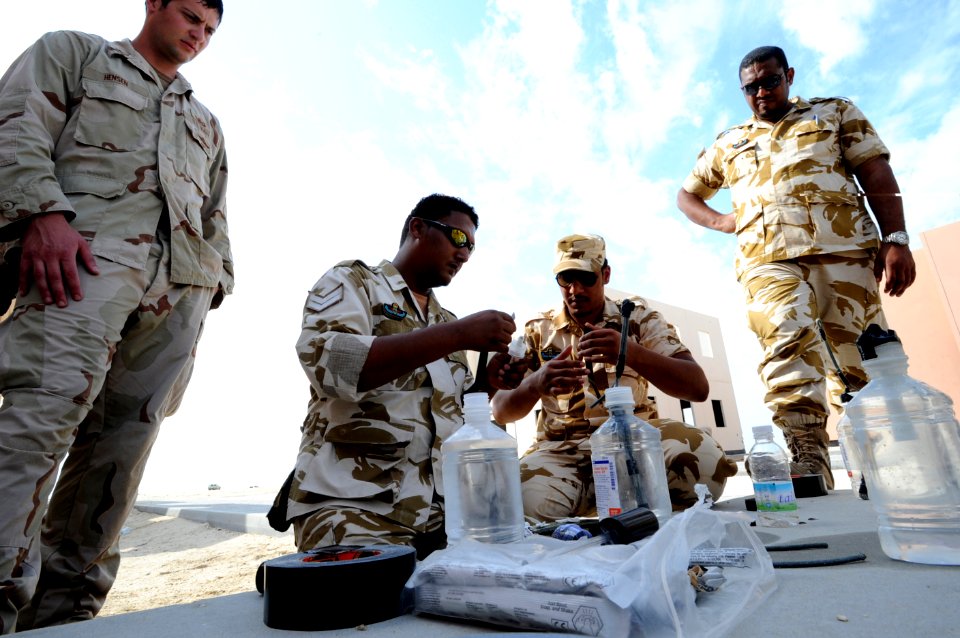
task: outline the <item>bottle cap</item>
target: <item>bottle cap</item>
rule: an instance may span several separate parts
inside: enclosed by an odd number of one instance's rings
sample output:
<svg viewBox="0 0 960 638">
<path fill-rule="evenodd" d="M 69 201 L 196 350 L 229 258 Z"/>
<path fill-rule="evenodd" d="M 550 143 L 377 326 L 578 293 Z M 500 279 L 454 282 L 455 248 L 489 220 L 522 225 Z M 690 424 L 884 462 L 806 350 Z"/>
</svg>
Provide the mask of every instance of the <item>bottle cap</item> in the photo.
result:
<svg viewBox="0 0 960 638">
<path fill-rule="evenodd" d="M 877 347 L 888 343 L 901 343 L 894 330 L 885 330 L 876 324 L 870 324 L 857 340 L 857 346 L 860 352 L 862 361 L 870 360 L 877 357 L 876 351 Z"/>
<path fill-rule="evenodd" d="M 761 425 L 759 426 L 754 426 L 752 429 L 754 437 L 763 436 L 772 436 L 773 432 L 773 429 L 771 425 Z"/>
<path fill-rule="evenodd" d="M 515 359 L 522 359 L 526 354 L 526 345 L 523 334 L 517 336 L 514 340 L 512 340 L 508 348 L 508 354 Z"/>
<path fill-rule="evenodd" d="M 634 399 L 631 388 L 623 386 L 615 386 L 607 389 L 604 395 L 604 406 L 609 407 L 615 405 L 634 405 Z"/>
<path fill-rule="evenodd" d="M 464 411 L 472 411 L 476 410 L 481 411 L 489 409 L 489 402 L 488 395 L 484 392 L 472 392 L 464 395 Z"/>
</svg>

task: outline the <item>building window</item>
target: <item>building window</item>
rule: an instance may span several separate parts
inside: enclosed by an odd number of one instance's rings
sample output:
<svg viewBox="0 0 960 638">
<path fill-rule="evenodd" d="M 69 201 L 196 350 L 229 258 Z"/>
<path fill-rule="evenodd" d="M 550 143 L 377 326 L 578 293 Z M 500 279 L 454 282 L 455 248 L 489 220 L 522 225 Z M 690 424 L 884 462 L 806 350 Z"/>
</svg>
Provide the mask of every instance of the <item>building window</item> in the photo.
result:
<svg viewBox="0 0 960 638">
<path fill-rule="evenodd" d="M 692 425 L 696 425 L 694 414 L 691 403 L 689 401 L 680 399 L 682 421 L 688 424 Z"/>
<path fill-rule="evenodd" d="M 707 358 L 714 358 L 711 336 L 709 333 L 702 331 L 698 331 L 701 354 Z"/>
<path fill-rule="evenodd" d="M 716 427 L 725 427 L 725 421 L 724 419 L 722 405 L 720 400 L 711 400 L 713 410 L 715 423 Z"/>
</svg>

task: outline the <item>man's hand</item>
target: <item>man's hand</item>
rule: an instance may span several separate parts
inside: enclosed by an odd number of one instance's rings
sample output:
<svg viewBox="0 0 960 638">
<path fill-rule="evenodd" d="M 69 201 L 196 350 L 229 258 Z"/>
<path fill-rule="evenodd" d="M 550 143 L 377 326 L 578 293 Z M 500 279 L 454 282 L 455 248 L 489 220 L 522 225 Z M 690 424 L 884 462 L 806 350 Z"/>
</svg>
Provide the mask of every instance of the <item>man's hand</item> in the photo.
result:
<svg viewBox="0 0 960 638">
<path fill-rule="evenodd" d="M 581 359 L 588 362 L 600 362 L 613 365 L 617 363 L 619 353 L 621 337 L 620 331 L 614 329 L 598 327 L 588 323 L 584 335 L 579 339 L 578 354 Z"/>
<path fill-rule="evenodd" d="M 461 349 L 492 352 L 506 352 L 516 327 L 513 318 L 508 314 L 494 310 L 485 310 L 467 316 L 456 322 L 462 342 Z"/>
<path fill-rule="evenodd" d="M 544 363 L 540 369 L 532 375 L 531 382 L 540 396 L 556 396 L 571 393 L 581 387 L 583 380 L 587 375 L 586 367 L 582 361 L 571 358 L 572 347 L 568 346 L 555 358 Z"/>
<path fill-rule="evenodd" d="M 31 277 L 46 305 L 56 302 L 57 307 L 67 307 L 67 291 L 75 302 L 83 298 L 77 265 L 78 256 L 90 274 L 98 275 L 99 271 L 88 244 L 78 232 L 72 228 L 61 213 L 47 213 L 36 217 L 31 221 L 23 236 L 19 276 L 19 297 L 24 296 L 30 290 Z"/>
<path fill-rule="evenodd" d="M 874 266 L 874 274 L 878 283 L 885 278 L 884 292 L 892 296 L 900 297 L 914 281 L 916 276 L 916 266 L 909 247 L 890 243 L 881 244 Z"/>
<path fill-rule="evenodd" d="M 691 221 L 706 228 L 719 231 L 728 234 L 734 233 L 736 229 L 736 217 L 734 213 L 723 214 L 709 206 L 701 196 L 688 192 L 682 187 L 677 194 L 677 206 Z"/>
<path fill-rule="evenodd" d="M 491 358 L 486 370 L 489 387 L 499 390 L 512 390 L 519 386 L 529 365 L 529 360 L 525 358 L 514 361 L 508 354 L 498 353 Z"/>
<path fill-rule="evenodd" d="M 735 232 L 736 228 L 736 216 L 733 212 L 725 214 L 718 214 L 714 221 L 714 229 L 727 234 L 731 234 Z"/>
</svg>

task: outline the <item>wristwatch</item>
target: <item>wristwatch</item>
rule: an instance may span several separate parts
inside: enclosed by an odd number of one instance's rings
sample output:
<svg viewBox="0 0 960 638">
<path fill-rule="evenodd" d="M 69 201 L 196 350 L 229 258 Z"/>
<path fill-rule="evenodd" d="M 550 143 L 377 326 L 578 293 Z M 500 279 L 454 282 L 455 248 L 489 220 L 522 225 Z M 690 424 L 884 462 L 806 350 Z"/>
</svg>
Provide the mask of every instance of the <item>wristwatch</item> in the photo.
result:
<svg viewBox="0 0 960 638">
<path fill-rule="evenodd" d="M 905 246 L 909 245 L 909 234 L 905 231 L 895 231 L 881 238 L 882 243 L 890 243 Z"/>
</svg>

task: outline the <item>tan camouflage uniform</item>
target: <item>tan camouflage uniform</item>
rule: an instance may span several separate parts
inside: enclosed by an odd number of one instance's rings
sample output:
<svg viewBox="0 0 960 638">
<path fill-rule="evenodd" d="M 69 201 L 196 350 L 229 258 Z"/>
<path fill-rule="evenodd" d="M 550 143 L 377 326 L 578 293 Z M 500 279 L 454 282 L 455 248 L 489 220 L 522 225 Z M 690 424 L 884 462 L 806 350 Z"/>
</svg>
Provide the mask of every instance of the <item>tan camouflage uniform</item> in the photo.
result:
<svg viewBox="0 0 960 638">
<path fill-rule="evenodd" d="M 542 522 L 566 517 L 595 515 L 589 436 L 608 418 L 603 403 L 595 405 L 597 397 L 616 382 L 615 366 L 595 362 L 583 387 L 573 394 L 542 397 L 537 423 L 537 439 L 521 458 L 521 476 L 525 515 Z M 636 405 L 635 414 L 658 428 L 661 434 L 671 500 L 675 509 L 684 509 L 697 501 L 694 486 L 699 483 L 706 485 L 715 499 L 722 494 L 726 479 L 737 472 L 736 464 L 727 459 L 719 445 L 701 430 L 678 421 L 658 418 L 657 409 L 647 397 L 648 381 L 632 369 L 626 366 L 619 385 L 631 387 Z M 532 354 L 530 374 L 572 344 L 574 357 L 582 332 L 580 327 L 562 310 L 545 312 L 541 317 L 527 322 L 525 328 L 528 356 Z M 633 296 L 636 307 L 629 320 L 629 338 L 657 353 L 669 357 L 689 351 L 680 341 L 673 328 L 659 313 L 648 308 L 644 300 Z M 602 325 L 619 331 L 621 326 L 620 312 L 616 302 L 606 299 Z"/>
<path fill-rule="evenodd" d="M 871 321 L 885 326 L 872 267 L 879 244 L 876 228 L 864 205 L 854 178 L 855 168 L 873 158 L 890 156 L 875 130 L 856 106 L 842 98 L 791 99 L 795 107 L 775 124 L 755 117 L 722 133 L 709 150 L 702 153 L 683 188 L 707 200 L 721 188 L 731 188 L 738 241 L 736 272 L 747 297 L 750 324 L 765 351 L 759 371 L 767 387 L 767 404 L 774 413 L 774 422 L 783 429 L 792 448 L 814 444 L 825 452 L 826 434 L 823 427 L 829 410 L 825 391 L 826 353 L 813 321 L 820 318 L 852 389 L 858 389 L 866 378 L 852 343 Z M 816 441 L 793 441 L 805 432 L 814 432 Z M 842 390 L 832 387 L 834 397 Z"/>
<path fill-rule="evenodd" d="M 356 384 L 374 338 L 398 334 L 457 319 L 430 294 L 427 317 L 423 316 L 402 276 L 388 260 L 372 268 L 359 261 L 339 263 L 316 283 L 305 303 L 302 333 L 297 344 L 298 357 L 311 383 L 311 398 L 287 508 L 287 518 L 293 522 L 297 547 L 302 551 L 333 544 L 368 544 L 372 542 L 416 545 L 426 538 L 443 534 L 440 443 L 462 424 L 461 393 L 471 379 L 465 353 L 459 351 L 417 369 L 375 389 L 359 391 Z"/>
<path fill-rule="evenodd" d="M 60 32 L 45 35 L 16 61 L 0 82 L 0 241 L 17 242 L 31 216 L 59 210 L 89 242 L 101 274 L 94 277 L 79 267 L 84 298 L 64 308 L 43 304 L 35 284 L 0 328 L 0 524 L 0 620 L 3 632 L 14 631 L 20 607 L 19 629 L 89 618 L 98 612 L 119 569 L 118 533 L 132 507 L 145 464 L 162 419 L 177 407 L 189 376 L 206 311 L 234 287 L 225 216 L 226 163 L 221 128 L 209 111 L 193 98 L 191 86 L 179 75 L 167 86 L 127 40 L 113 43 L 82 33 Z M 58 466 L 69 450 L 61 475 L 53 489 Z"/>
</svg>

